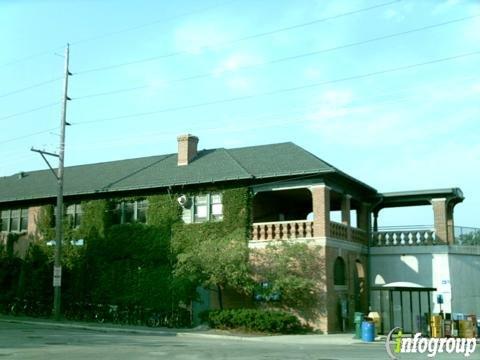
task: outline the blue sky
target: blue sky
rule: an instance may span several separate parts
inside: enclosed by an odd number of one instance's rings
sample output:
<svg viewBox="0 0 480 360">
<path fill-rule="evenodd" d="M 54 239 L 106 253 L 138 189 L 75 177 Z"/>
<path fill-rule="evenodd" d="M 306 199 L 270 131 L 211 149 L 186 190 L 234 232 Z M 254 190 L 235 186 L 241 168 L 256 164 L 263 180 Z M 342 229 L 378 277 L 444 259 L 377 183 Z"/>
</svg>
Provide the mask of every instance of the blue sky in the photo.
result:
<svg viewBox="0 0 480 360">
<path fill-rule="evenodd" d="M 346 1 L 308 0 L 294 1 L 152 1 L 86 0 L 82 1 L 0 0 L 0 176 L 46 167 L 40 157 L 29 151 L 31 146 L 57 152 L 62 86 L 63 49 L 67 42 L 71 42 L 70 81 L 68 119 L 73 125 L 67 128 L 66 164 L 71 165 L 176 152 L 176 134 L 190 132 L 200 137 L 200 148 L 235 147 L 277 142 L 292 141 L 382 192 L 459 186 L 467 199 L 456 208 L 456 225 L 479 227 L 480 188 L 478 182 L 480 171 L 480 76 L 478 70 L 480 55 L 480 3 L 476 1 L 407 1 Z M 431 224 L 434 218 L 429 207 L 412 210 L 389 210 L 379 219 L 382 225 Z M 13 92 L 47 81 L 53 82 L 19 92 Z M 18 114 L 51 104 L 41 110 Z"/>
</svg>

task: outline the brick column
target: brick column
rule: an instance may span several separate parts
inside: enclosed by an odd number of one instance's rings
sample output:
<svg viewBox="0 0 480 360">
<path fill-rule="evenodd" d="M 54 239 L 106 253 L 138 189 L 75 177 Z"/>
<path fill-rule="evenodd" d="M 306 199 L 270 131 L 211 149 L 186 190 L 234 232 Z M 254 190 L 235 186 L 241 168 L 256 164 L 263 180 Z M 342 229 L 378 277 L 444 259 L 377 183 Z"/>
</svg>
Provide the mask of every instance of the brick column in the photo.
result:
<svg viewBox="0 0 480 360">
<path fill-rule="evenodd" d="M 325 185 L 317 185 L 310 188 L 312 195 L 312 205 L 314 216 L 314 225 L 313 223 L 314 235 L 316 237 L 328 237 L 330 234 L 330 188 Z"/>
<path fill-rule="evenodd" d="M 351 240 L 352 236 L 351 233 L 351 219 L 350 215 L 351 211 L 351 196 L 347 194 L 342 196 L 341 207 L 341 218 L 342 224 L 346 225 L 348 227 L 347 234 L 347 240 Z"/>
<path fill-rule="evenodd" d="M 368 203 L 364 203 L 362 202 L 358 210 L 357 211 L 357 227 L 367 232 L 369 231 L 370 225 L 369 209 L 369 205 Z"/>
<path fill-rule="evenodd" d="M 436 241 L 440 243 L 448 243 L 447 213 L 447 207 L 445 198 L 440 198 L 436 199 L 432 199 L 431 201 L 433 209 L 434 217 L 434 221 L 435 233 Z"/>
<path fill-rule="evenodd" d="M 454 205 L 451 204 L 447 206 L 447 239 L 449 244 L 453 244 L 455 242 L 454 235 Z"/>
</svg>

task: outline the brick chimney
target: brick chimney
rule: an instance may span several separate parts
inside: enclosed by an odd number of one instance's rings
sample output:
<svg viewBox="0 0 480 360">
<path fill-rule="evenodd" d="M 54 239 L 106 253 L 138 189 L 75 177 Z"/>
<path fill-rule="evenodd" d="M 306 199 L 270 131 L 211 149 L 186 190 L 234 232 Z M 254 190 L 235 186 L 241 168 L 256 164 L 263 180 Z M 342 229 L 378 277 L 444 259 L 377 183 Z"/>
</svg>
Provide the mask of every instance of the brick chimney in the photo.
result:
<svg viewBox="0 0 480 360">
<path fill-rule="evenodd" d="M 183 166 L 187 165 L 194 159 L 197 154 L 197 147 L 199 139 L 195 136 L 190 134 L 186 134 L 184 135 L 180 135 L 177 137 L 178 147 L 178 166 Z"/>
</svg>

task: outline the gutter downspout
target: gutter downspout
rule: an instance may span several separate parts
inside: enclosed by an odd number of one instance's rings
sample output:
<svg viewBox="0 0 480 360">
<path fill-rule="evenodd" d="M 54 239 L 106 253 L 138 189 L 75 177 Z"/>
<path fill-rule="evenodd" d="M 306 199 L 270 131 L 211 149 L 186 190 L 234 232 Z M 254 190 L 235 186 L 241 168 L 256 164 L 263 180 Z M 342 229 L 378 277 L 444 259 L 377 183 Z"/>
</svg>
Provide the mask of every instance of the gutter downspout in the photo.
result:
<svg viewBox="0 0 480 360">
<path fill-rule="evenodd" d="M 370 285 L 371 261 L 370 246 L 371 248 L 371 234 L 372 236 L 371 226 L 368 227 L 367 236 L 368 241 L 367 246 L 367 272 L 368 284 L 367 289 L 368 305 L 368 309 L 370 312 L 371 308 Z M 370 206 L 369 211 L 369 213 L 372 213 L 373 209 L 375 208 L 383 202 L 384 198 L 382 195 L 379 200 L 374 204 Z M 370 214 L 369 225 L 371 224 L 370 222 L 371 216 Z"/>
</svg>

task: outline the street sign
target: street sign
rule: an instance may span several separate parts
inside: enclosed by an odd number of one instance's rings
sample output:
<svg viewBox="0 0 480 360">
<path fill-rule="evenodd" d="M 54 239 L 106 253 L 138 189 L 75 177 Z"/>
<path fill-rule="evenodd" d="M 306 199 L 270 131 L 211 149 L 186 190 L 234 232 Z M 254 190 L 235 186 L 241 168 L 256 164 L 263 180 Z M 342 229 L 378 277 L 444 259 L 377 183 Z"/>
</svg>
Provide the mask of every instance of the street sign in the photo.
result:
<svg viewBox="0 0 480 360">
<path fill-rule="evenodd" d="M 53 286 L 56 287 L 60 287 L 61 285 L 61 280 L 62 268 L 60 267 L 54 266 L 53 281 Z"/>
</svg>

